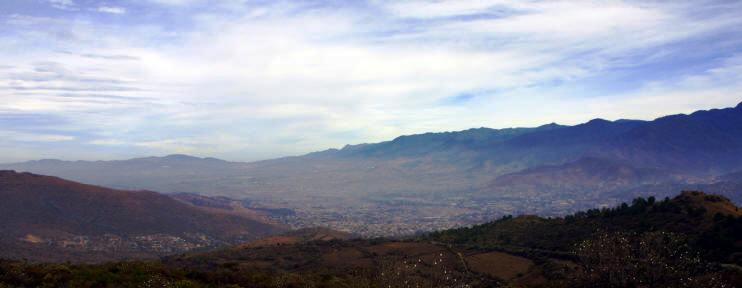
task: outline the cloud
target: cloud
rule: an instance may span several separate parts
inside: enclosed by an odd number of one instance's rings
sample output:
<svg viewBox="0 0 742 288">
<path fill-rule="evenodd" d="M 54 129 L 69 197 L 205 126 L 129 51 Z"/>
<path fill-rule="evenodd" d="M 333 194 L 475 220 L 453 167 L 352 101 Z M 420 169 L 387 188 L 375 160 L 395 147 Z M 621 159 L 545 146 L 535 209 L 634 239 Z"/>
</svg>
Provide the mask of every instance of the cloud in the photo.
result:
<svg viewBox="0 0 742 288">
<path fill-rule="evenodd" d="M 442 98 L 440 102 L 441 105 L 462 105 L 467 103 L 473 100 L 477 97 L 493 93 L 493 91 L 478 91 L 476 92 L 465 92 L 455 95 L 448 97 Z"/>
<path fill-rule="evenodd" d="M 72 0 L 48 0 L 48 3 L 53 7 L 58 9 L 72 11 L 77 10 L 77 6 L 75 2 Z"/>
<path fill-rule="evenodd" d="M 151 2 L 155 4 L 161 5 L 176 6 L 185 6 L 199 2 L 200 0 L 148 0 Z"/>
<path fill-rule="evenodd" d="M 89 53 L 86 53 L 82 54 L 78 54 L 79 56 L 89 58 L 97 59 L 118 60 L 139 60 L 139 58 L 134 56 L 126 55 L 106 55 Z"/>
<path fill-rule="evenodd" d="M 123 141 L 115 139 L 97 139 L 95 140 L 89 141 L 88 144 L 104 146 L 118 146 L 126 145 L 130 144 Z"/>
<path fill-rule="evenodd" d="M 5 24 L 0 35 L 0 63 L 8 67 L 0 69 L 0 114 L 55 115 L 70 122 L 56 125 L 70 131 L 85 131 L 89 136 L 70 140 L 84 147 L 100 147 L 91 158 L 123 150 L 135 156 L 176 152 L 227 157 L 237 160 L 249 160 L 303 153 L 351 143 L 382 141 L 404 134 L 480 127 L 534 126 L 555 121 L 572 124 L 598 117 L 648 118 L 687 110 L 734 105 L 739 101 L 742 83 L 736 76 L 742 45 L 739 14 L 742 4 L 716 1 L 689 3 L 614 1 L 435 1 L 303 2 L 281 1 L 258 2 L 230 1 L 210 6 L 201 1 L 164 0 L 86 7 L 82 2 L 70 4 L 80 9 L 72 15 L 12 15 L 1 19 Z M 95 13 L 100 7 L 121 8 L 127 17 L 112 17 Z"/>
<path fill-rule="evenodd" d="M 390 1 L 382 6 L 398 17 L 421 18 L 429 19 L 432 18 L 456 16 L 479 14 L 488 12 L 492 8 L 505 1 L 469 0 L 445 0 L 443 1 Z"/>
<path fill-rule="evenodd" d="M 96 11 L 103 13 L 116 14 L 125 14 L 127 11 L 127 9 L 123 7 L 109 6 L 99 6 Z"/>
<path fill-rule="evenodd" d="M 0 136 L 6 139 L 10 139 L 16 142 L 55 142 L 72 141 L 76 139 L 76 137 L 67 135 L 45 134 L 26 133 L 14 131 L 0 131 Z"/>
</svg>

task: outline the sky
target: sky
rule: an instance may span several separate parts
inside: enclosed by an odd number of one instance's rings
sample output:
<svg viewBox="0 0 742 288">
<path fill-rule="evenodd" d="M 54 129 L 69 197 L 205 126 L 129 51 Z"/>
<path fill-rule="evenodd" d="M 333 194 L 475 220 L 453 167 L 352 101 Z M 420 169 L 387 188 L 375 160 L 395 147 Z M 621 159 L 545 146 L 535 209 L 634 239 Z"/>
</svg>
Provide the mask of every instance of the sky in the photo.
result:
<svg viewBox="0 0 742 288">
<path fill-rule="evenodd" d="M 742 99 L 742 1 L 467 1 L 384 1 L 108 0 L 1 0 L 0 5 L 0 163 L 44 158 L 102 160 L 180 153 L 242 161 L 249 161 L 299 154 L 352 144 L 390 140 L 400 135 L 479 128 L 531 127 L 553 122 L 570 125 L 594 119 L 652 119 L 665 115 L 736 106 Z"/>
</svg>

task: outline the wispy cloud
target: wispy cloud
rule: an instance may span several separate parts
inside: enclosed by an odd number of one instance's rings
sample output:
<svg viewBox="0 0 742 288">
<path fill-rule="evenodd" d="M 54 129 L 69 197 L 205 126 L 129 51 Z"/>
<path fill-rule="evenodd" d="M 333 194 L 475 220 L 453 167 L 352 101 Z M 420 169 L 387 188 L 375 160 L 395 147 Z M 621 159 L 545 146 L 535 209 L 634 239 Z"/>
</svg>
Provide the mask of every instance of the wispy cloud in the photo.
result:
<svg viewBox="0 0 742 288">
<path fill-rule="evenodd" d="M 101 6 L 97 8 L 96 11 L 103 13 L 116 14 L 124 14 L 127 12 L 126 8 L 113 6 Z"/>
<path fill-rule="evenodd" d="M 718 1 L 686 2 L 582 1 L 378 1 L 358 2 L 240 1 L 155 0 L 149 1 L 99 3 L 91 5 L 69 1 L 46 2 L 78 11 L 30 15 L 12 11 L 1 19 L 0 48 L 7 52 L 0 56 L 0 110 L 31 115 L 55 115 L 70 121 L 63 128 L 89 133 L 70 141 L 84 147 L 100 147 L 91 158 L 121 151 L 131 154 L 179 152 L 211 155 L 247 160 L 302 153 L 350 143 L 380 141 L 404 134 L 485 126 L 498 127 L 537 125 L 554 121 L 569 124 L 596 118 L 645 118 L 697 109 L 735 105 L 740 99 L 739 56 L 742 52 L 741 3 Z"/>
<path fill-rule="evenodd" d="M 0 137 L 11 140 L 17 142 L 54 142 L 71 141 L 76 139 L 76 137 L 68 135 L 43 134 L 31 133 L 26 133 L 14 131 L 0 131 Z"/>
<path fill-rule="evenodd" d="M 73 0 L 48 0 L 48 2 L 52 7 L 63 10 L 77 10 L 77 6 Z"/>
</svg>

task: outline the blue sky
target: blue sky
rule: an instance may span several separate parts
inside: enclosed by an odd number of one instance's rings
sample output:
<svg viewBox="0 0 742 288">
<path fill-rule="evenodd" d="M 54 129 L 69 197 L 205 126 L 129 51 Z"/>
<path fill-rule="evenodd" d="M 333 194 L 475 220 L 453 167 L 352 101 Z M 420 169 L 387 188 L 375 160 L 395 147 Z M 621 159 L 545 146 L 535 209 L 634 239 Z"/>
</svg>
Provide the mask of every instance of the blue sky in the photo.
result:
<svg viewBox="0 0 742 288">
<path fill-rule="evenodd" d="M 298 154 L 356 143 L 383 141 L 404 134 L 457 130 L 483 126 L 497 128 L 540 125 L 546 123 L 575 124 L 595 118 L 617 119 L 621 118 L 652 119 L 663 115 L 734 106 L 742 99 L 742 1 L 328 1 L 160 0 L 116 1 L 72 0 L 0 0 L 0 162 L 47 158 L 74 159 L 112 159 L 180 153 L 247 161 Z"/>
</svg>

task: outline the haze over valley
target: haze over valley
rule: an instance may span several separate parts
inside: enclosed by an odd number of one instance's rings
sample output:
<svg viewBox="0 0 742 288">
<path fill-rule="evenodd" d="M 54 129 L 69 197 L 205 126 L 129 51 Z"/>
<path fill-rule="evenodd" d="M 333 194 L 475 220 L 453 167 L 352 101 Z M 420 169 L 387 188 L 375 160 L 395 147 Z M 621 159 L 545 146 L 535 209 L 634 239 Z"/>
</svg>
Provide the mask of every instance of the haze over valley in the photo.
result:
<svg viewBox="0 0 742 288">
<path fill-rule="evenodd" d="M 726 196 L 738 203 L 742 202 L 742 161 L 742 104 L 734 107 L 700 111 L 687 115 L 671 115 L 650 121 L 626 120 L 610 121 L 599 119 L 572 126 L 549 124 L 533 128 L 490 129 L 478 128 L 461 131 L 401 136 L 387 142 L 353 145 L 297 156 L 248 163 L 181 155 L 113 161 L 65 161 L 49 159 L 2 165 L 0 169 L 11 169 L 61 177 L 72 180 L 115 188 L 229 197 L 248 207 L 280 211 L 269 216 L 295 228 L 326 227 L 369 237 L 407 235 L 480 223 L 504 215 L 535 214 L 543 216 L 557 216 L 597 207 L 611 207 L 640 196 L 669 197 L 682 190 L 701 190 Z"/>
<path fill-rule="evenodd" d="M 515 288 L 635 288 L 658 287 L 729 288 L 742 286 L 742 1 L 536 0 L 0 0 L 0 288 L 54 287 L 109 288 Z"/>
</svg>

